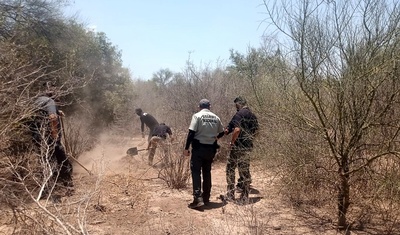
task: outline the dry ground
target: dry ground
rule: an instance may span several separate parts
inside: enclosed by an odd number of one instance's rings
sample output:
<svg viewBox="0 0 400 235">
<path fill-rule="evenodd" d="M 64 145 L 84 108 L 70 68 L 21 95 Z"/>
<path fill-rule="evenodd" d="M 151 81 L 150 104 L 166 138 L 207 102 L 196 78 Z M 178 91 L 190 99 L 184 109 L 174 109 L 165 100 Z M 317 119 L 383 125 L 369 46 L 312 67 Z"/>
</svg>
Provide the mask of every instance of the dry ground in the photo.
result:
<svg viewBox="0 0 400 235">
<path fill-rule="evenodd" d="M 92 171 L 92 176 L 76 164 L 74 168 L 74 176 L 76 191 L 72 197 L 63 197 L 63 205 L 71 205 L 78 203 L 83 198 L 90 198 L 84 213 L 81 212 L 79 218 L 86 220 L 86 227 L 89 234 L 109 235 L 120 234 L 166 234 L 214 234 L 218 235 L 231 234 L 337 234 L 332 225 L 297 212 L 282 201 L 278 193 L 279 189 L 274 178 L 264 171 L 252 167 L 253 182 L 250 203 L 246 205 L 241 205 L 233 203 L 224 204 L 216 198 L 225 191 L 225 166 L 222 161 L 214 163 L 212 171 L 213 183 L 211 205 L 202 207 L 198 210 L 189 209 L 188 204 L 192 201 L 190 181 L 187 188 L 179 190 L 168 188 L 164 181 L 158 178 L 160 167 L 148 167 L 147 162 L 147 151 L 142 151 L 135 157 L 126 156 L 126 150 L 131 147 L 145 148 L 145 142 L 141 138 L 131 139 L 104 138 L 99 146 L 79 158 L 80 162 Z M 0 234 L 7 234 L 9 225 L 0 225 Z M 157 153 L 155 161 L 159 160 Z"/>
</svg>

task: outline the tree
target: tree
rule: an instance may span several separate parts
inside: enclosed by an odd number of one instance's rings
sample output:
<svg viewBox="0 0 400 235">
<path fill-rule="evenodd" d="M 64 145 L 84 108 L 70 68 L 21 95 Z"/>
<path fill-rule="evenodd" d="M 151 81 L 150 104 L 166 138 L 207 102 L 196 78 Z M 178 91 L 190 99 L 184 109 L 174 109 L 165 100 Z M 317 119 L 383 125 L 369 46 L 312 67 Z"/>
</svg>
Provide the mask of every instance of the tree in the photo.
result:
<svg viewBox="0 0 400 235">
<path fill-rule="evenodd" d="M 333 184 L 337 185 L 337 222 L 340 229 L 346 229 L 350 226 L 346 217 L 352 202 L 351 189 L 354 184 L 351 178 L 361 171 L 370 169 L 374 162 L 400 156 L 396 148 L 399 140 L 400 124 L 398 104 L 400 100 L 399 66 L 400 39 L 398 31 L 400 27 L 399 4 L 388 1 L 367 0 L 365 1 L 300 1 L 296 3 L 289 1 L 264 2 L 268 15 L 268 21 L 281 33 L 282 41 L 287 39 L 290 43 L 284 45 L 284 52 L 287 56 L 287 62 L 291 64 L 293 76 L 296 80 L 300 93 L 305 99 L 306 103 L 301 103 L 298 93 L 293 103 L 298 108 L 290 121 L 300 127 L 301 133 L 307 132 L 324 139 L 323 145 L 330 151 L 318 156 L 335 165 L 338 180 Z M 315 149 L 315 142 L 308 144 L 309 149 Z"/>
<path fill-rule="evenodd" d="M 252 101 L 254 107 L 260 112 L 267 113 L 273 111 L 273 101 L 277 95 L 276 92 L 279 90 L 274 88 L 280 85 L 287 86 L 288 81 L 287 65 L 280 53 L 278 48 L 270 48 L 271 45 L 264 44 L 261 48 L 256 48 L 249 47 L 246 54 L 242 54 L 232 49 L 230 57 L 232 64 L 228 69 L 230 75 L 230 83 L 236 84 L 232 89 L 238 94 L 243 95 Z"/>
<path fill-rule="evenodd" d="M 55 234 L 60 228 L 66 234 L 79 233 L 74 225 L 65 226 L 65 221 L 57 215 L 51 213 L 48 209 L 47 202 L 43 204 L 40 199 L 47 178 L 46 173 L 52 172 L 47 161 L 38 161 L 39 155 L 47 159 L 45 155 L 49 155 L 49 146 L 43 145 L 40 154 L 32 151 L 35 147 L 28 128 L 38 107 L 34 103 L 35 99 L 51 88 L 64 104 L 62 108 L 69 120 L 98 124 L 96 130 L 100 131 L 126 113 L 126 109 L 131 106 L 133 98 L 133 84 L 130 78 L 129 70 L 122 67 L 121 54 L 117 47 L 111 44 L 104 33 L 96 34 L 86 30 L 82 24 L 70 19 L 65 19 L 61 16 L 59 7 L 63 0 L 57 1 L 36 0 L 32 1 L 18 0 L 5 0 L 0 3 L 0 103 L 1 107 L 0 114 L 0 186 L 2 190 L 0 201 L 5 203 L 13 209 L 17 208 L 25 208 L 20 211 L 14 210 L 15 231 L 24 231 L 23 226 L 33 229 L 32 225 L 51 221 L 55 222 L 55 226 L 50 228 L 38 227 L 34 232 Z M 28 198 L 36 204 L 42 213 L 35 212 L 35 219 L 28 215 L 32 205 L 25 202 Z M 75 119 L 71 118 L 78 112 L 79 107 L 87 108 L 85 118 Z M 73 125 L 78 132 L 86 134 L 81 124 Z M 85 227 L 82 223 L 80 229 L 84 233 Z M 46 199 L 50 200 L 50 191 Z M 78 144 L 84 144 L 89 143 L 82 141 Z M 97 98 L 91 101 L 91 97 Z"/>
<path fill-rule="evenodd" d="M 168 69 L 160 69 L 159 71 L 153 74 L 152 82 L 153 80 L 157 85 L 158 86 L 165 86 L 170 82 L 173 77 L 173 72 Z"/>
</svg>

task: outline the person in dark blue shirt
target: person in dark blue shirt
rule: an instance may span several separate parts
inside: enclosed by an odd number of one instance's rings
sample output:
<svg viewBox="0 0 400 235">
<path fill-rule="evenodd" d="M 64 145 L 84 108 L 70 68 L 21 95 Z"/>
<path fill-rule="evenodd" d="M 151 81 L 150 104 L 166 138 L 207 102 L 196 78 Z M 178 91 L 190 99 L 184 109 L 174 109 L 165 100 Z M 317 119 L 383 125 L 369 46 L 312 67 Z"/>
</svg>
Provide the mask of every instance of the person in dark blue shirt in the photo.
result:
<svg viewBox="0 0 400 235">
<path fill-rule="evenodd" d="M 148 143 L 149 143 L 152 136 L 154 130 L 159 124 L 157 120 L 150 114 L 145 112 L 143 112 L 141 108 L 136 108 L 138 109 L 135 109 L 136 114 L 140 117 L 141 125 L 141 130 L 142 138 L 145 138 L 144 129 L 145 124 L 149 129 L 148 139 Z"/>
<path fill-rule="evenodd" d="M 147 150 L 149 150 L 148 163 L 151 167 L 153 164 L 153 160 L 156 150 L 157 147 L 160 146 L 162 150 L 163 154 L 163 161 L 165 166 L 169 164 L 169 162 L 168 149 L 166 145 L 167 138 L 168 136 L 171 142 L 172 142 L 174 138 L 173 139 L 171 128 L 164 123 L 160 123 L 154 130 L 152 134 L 152 136 L 148 144 Z"/>
<path fill-rule="evenodd" d="M 254 114 L 249 108 L 245 99 L 241 97 L 237 97 L 234 101 L 237 111 L 225 129 L 225 135 L 232 133 L 231 143 L 230 141 L 231 150 L 227 162 L 226 170 L 227 190 L 227 199 L 233 200 L 235 197 L 234 193 L 235 189 L 234 185 L 235 181 L 235 169 L 238 168 L 239 176 L 237 187 L 241 192 L 240 199 L 247 199 L 249 195 L 251 181 L 250 166 L 250 153 L 253 148 L 253 140 L 256 132 L 259 128 L 257 117 Z"/>
</svg>

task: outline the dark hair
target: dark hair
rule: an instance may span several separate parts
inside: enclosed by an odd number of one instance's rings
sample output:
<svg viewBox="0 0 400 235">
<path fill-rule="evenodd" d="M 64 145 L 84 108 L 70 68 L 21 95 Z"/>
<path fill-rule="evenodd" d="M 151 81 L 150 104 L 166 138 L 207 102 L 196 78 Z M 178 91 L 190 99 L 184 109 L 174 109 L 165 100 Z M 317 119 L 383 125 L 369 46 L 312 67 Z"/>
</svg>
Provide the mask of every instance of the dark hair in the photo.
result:
<svg viewBox="0 0 400 235">
<path fill-rule="evenodd" d="M 158 125 L 167 125 L 165 123 L 161 123 Z"/>
<path fill-rule="evenodd" d="M 141 114 L 143 112 L 141 108 L 137 108 L 136 110 L 135 108 L 135 112 L 138 114 Z"/>
<path fill-rule="evenodd" d="M 238 97 L 234 99 L 234 103 L 237 103 L 241 105 L 246 105 L 247 103 L 247 102 L 243 97 L 239 96 Z"/>
<path fill-rule="evenodd" d="M 54 96 L 54 91 L 47 91 L 46 90 L 45 95 L 51 98 L 55 97 Z"/>
</svg>

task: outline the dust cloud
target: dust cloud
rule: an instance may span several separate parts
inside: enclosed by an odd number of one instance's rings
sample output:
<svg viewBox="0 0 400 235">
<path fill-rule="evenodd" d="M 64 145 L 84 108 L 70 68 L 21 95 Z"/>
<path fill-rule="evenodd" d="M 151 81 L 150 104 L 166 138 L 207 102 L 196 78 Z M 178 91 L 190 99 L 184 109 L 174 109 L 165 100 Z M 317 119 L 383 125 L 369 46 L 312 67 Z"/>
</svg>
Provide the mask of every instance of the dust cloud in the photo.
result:
<svg viewBox="0 0 400 235">
<path fill-rule="evenodd" d="M 126 152 L 129 148 L 136 147 L 141 148 L 145 148 L 146 142 L 143 138 L 134 138 L 124 137 L 108 134 L 102 134 L 99 140 L 97 145 L 91 150 L 82 154 L 78 159 L 81 164 L 94 174 L 107 174 L 126 173 L 127 171 L 123 159 L 128 157 L 133 158 L 139 158 L 139 156 L 127 156 Z M 87 173 L 85 169 L 77 164 L 79 163 L 74 162 L 74 174 L 83 174 Z"/>
</svg>

